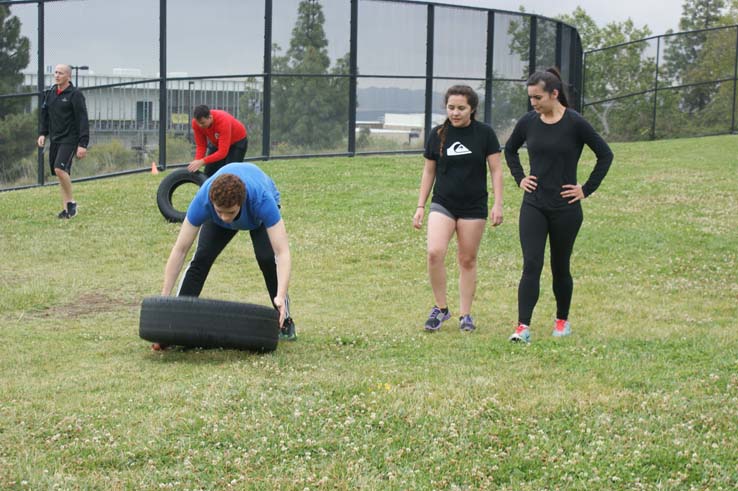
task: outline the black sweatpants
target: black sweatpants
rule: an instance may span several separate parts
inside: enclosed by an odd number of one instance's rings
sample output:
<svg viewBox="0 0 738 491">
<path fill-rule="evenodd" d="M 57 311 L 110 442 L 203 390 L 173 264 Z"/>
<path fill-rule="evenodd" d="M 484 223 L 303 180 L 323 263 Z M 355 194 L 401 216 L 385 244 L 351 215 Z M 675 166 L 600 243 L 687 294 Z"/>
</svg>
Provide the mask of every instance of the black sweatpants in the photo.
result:
<svg viewBox="0 0 738 491">
<path fill-rule="evenodd" d="M 186 271 L 178 292 L 178 296 L 199 296 L 212 265 L 222 251 L 238 231 L 224 228 L 209 221 L 202 224 L 199 234 L 196 251 Z M 259 228 L 250 231 L 251 238 L 255 256 L 264 278 L 271 302 L 277 294 L 278 281 L 275 255 L 269 239 L 266 228 L 263 224 Z"/>
<path fill-rule="evenodd" d="M 228 153 L 224 159 L 203 166 L 203 170 L 207 177 L 210 177 L 222 167 L 228 163 L 239 162 L 243 162 L 248 148 L 248 138 L 246 137 L 231 144 Z M 218 150 L 213 147 L 212 152 L 208 152 L 208 154 Z"/>
<path fill-rule="evenodd" d="M 578 202 L 560 210 L 548 210 L 539 208 L 523 201 L 519 218 L 519 231 L 523 257 L 523 271 L 518 290 L 518 301 L 519 323 L 530 325 L 533 312 L 539 296 L 541 272 L 543 268 L 546 239 L 549 238 L 551 253 L 551 268 L 553 280 L 553 291 L 556 299 L 557 309 L 556 317 L 560 319 L 568 319 L 573 289 L 573 281 L 570 271 L 570 260 L 575 240 L 583 220 L 582 205 Z"/>
</svg>

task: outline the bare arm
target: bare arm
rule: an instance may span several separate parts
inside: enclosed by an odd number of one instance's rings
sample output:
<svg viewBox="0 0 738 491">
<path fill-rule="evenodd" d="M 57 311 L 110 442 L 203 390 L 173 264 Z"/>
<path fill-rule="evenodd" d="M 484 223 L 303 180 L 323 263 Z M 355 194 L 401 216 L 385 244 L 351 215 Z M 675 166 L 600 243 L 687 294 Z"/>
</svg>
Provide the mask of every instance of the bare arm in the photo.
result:
<svg viewBox="0 0 738 491">
<path fill-rule="evenodd" d="M 266 229 L 272 248 L 274 251 L 277 267 L 277 278 L 278 282 L 277 289 L 277 295 L 273 300 L 280 313 L 279 325 L 282 326 L 285 316 L 285 305 L 291 272 L 291 257 L 286 229 L 284 222 L 281 218 L 276 224 Z"/>
<path fill-rule="evenodd" d="M 169 296 L 177 279 L 181 270 L 186 256 L 198 234 L 200 228 L 193 225 L 185 218 L 176 241 L 172 249 L 165 268 L 164 281 L 162 289 L 162 296 Z"/>
<path fill-rule="evenodd" d="M 491 217 L 491 225 L 496 226 L 501 224 L 503 220 L 503 173 L 501 159 L 501 153 L 498 152 L 487 156 L 487 162 L 491 177 L 494 195 L 494 202 Z"/>
<path fill-rule="evenodd" d="M 421 180 L 418 203 L 413 220 L 413 225 L 416 229 L 420 229 L 422 225 L 425 209 L 425 205 L 436 177 L 436 161 L 427 159 L 425 159 L 425 163 Z"/>
</svg>

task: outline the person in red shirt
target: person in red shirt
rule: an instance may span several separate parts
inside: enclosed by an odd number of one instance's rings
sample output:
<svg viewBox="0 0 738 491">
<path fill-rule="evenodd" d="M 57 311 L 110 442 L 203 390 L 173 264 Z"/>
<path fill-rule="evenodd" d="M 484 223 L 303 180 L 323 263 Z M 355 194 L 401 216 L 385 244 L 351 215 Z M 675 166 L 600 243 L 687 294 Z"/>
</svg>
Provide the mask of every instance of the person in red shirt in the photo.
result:
<svg viewBox="0 0 738 491">
<path fill-rule="evenodd" d="M 189 163 L 187 168 L 191 172 L 195 172 L 204 166 L 204 173 L 209 177 L 226 164 L 234 162 L 243 162 L 248 144 L 246 127 L 226 111 L 211 109 L 205 105 L 199 105 L 194 108 L 192 125 L 196 146 L 195 159 Z M 206 156 L 209 145 L 215 147 L 215 151 Z"/>
</svg>

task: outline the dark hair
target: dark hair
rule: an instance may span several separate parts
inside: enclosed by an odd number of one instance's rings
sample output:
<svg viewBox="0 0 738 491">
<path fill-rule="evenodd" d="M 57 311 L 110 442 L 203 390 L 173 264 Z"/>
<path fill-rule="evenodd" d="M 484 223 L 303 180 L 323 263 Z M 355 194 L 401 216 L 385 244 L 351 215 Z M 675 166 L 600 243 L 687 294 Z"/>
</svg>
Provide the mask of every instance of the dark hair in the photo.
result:
<svg viewBox="0 0 738 491">
<path fill-rule="evenodd" d="M 451 95 L 460 95 L 465 97 L 472 110 L 470 119 L 475 120 L 475 116 L 479 102 L 478 96 L 472 88 L 466 85 L 453 85 L 447 89 L 444 98 L 444 107 L 445 107 Z M 439 155 L 442 156 L 447 130 L 451 120 L 447 117 L 442 125 L 438 128 L 437 133 L 440 139 Z"/>
<path fill-rule="evenodd" d="M 246 191 L 245 186 L 241 179 L 235 175 L 226 173 L 218 176 L 212 183 L 209 192 L 209 199 L 214 205 L 220 208 L 229 208 L 236 205 L 242 205 L 246 196 Z"/>
<path fill-rule="evenodd" d="M 194 119 L 199 121 L 200 119 L 204 118 L 208 118 L 210 115 L 210 109 L 208 106 L 204 105 L 199 105 L 194 108 L 193 115 Z"/>
<path fill-rule="evenodd" d="M 542 82 L 544 83 L 543 90 L 551 95 L 555 89 L 558 91 L 558 101 L 565 107 L 569 107 L 568 99 L 559 70 L 555 67 L 550 67 L 543 71 L 537 71 L 532 74 L 527 81 L 527 86 L 537 85 Z"/>
</svg>

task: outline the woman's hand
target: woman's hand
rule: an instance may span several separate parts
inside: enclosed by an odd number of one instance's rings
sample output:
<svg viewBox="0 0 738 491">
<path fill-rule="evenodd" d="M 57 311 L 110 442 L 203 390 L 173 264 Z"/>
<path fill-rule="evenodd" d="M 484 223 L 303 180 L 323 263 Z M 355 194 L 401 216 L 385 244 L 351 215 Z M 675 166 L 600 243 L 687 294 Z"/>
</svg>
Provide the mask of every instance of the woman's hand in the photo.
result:
<svg viewBox="0 0 738 491">
<path fill-rule="evenodd" d="M 413 224 L 414 228 L 419 229 L 422 227 L 425 209 L 424 207 L 418 206 L 414 215 L 413 220 Z"/>
<path fill-rule="evenodd" d="M 490 224 L 494 227 L 498 226 L 498 225 L 502 224 L 503 220 L 503 210 L 502 205 L 495 204 L 492 208 Z"/>
<path fill-rule="evenodd" d="M 537 177 L 531 175 L 525 177 L 520 183 L 520 188 L 527 192 L 532 193 L 537 189 Z"/>
<path fill-rule="evenodd" d="M 565 199 L 567 199 L 569 204 L 572 204 L 576 202 L 585 198 L 581 185 L 566 184 L 561 187 L 565 190 L 559 194 Z"/>
</svg>

